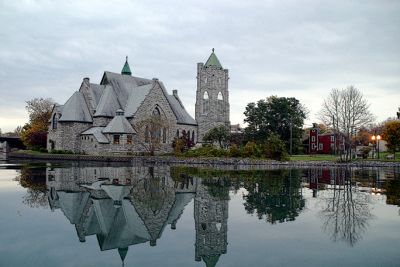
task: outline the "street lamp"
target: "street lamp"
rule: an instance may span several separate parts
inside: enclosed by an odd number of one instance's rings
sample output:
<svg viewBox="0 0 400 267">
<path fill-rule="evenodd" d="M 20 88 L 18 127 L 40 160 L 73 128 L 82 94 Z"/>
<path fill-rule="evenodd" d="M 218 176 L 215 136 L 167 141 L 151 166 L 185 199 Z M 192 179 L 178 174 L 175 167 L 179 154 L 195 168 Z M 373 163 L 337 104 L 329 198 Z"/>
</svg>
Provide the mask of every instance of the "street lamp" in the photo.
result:
<svg viewBox="0 0 400 267">
<path fill-rule="evenodd" d="M 376 148 L 376 144 L 375 139 L 376 141 L 376 137 L 377 136 L 373 135 L 372 134 L 371 139 L 374 146 L 372 159 L 373 158 L 375 158 Z"/>
<path fill-rule="evenodd" d="M 377 149 L 377 157 L 379 160 L 379 141 L 381 140 L 381 136 L 379 135 L 373 135 L 372 134 L 371 139 L 374 145 L 374 146 L 375 153 Z M 374 159 L 374 156 L 373 157 Z"/>
</svg>

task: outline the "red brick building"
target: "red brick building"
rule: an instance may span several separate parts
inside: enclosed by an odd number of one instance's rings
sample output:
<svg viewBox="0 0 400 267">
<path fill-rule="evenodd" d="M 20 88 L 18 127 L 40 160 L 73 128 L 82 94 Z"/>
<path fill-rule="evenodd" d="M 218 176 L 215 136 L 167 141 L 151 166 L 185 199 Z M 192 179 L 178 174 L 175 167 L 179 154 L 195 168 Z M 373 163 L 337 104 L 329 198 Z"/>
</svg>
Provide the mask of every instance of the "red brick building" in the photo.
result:
<svg viewBox="0 0 400 267">
<path fill-rule="evenodd" d="M 321 134 L 318 126 L 315 122 L 310 130 L 309 137 L 302 142 L 305 147 L 306 153 L 311 154 L 334 154 L 344 149 L 344 137 L 340 134 L 336 134 L 330 131 L 324 132 L 326 133 Z"/>
</svg>

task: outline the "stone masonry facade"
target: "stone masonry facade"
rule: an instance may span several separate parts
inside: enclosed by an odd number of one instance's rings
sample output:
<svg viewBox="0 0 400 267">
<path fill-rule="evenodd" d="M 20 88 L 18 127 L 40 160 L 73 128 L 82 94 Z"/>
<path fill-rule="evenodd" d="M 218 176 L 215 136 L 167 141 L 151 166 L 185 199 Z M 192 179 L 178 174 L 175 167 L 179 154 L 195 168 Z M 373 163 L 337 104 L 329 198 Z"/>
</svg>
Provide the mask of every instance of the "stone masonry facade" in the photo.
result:
<svg viewBox="0 0 400 267">
<path fill-rule="evenodd" d="M 195 112 L 195 120 L 188 114 L 179 98 L 177 90 L 173 90 L 173 94 L 169 95 L 163 85 L 157 78 L 147 79 L 132 76 L 127 60 L 121 74 L 105 72 L 100 84 L 91 84 L 89 78 L 84 78 L 80 87 L 64 105 L 55 105 L 49 124 L 47 148 L 49 151 L 56 150 L 64 150 L 91 155 L 114 154 L 133 154 L 149 152 L 149 137 L 157 136 L 156 154 L 174 151 L 172 145 L 175 138 L 184 137 L 191 140 L 195 143 L 201 143 L 205 133 L 214 127 L 221 125 L 230 126 L 229 111 L 228 70 L 222 68 L 213 51 L 207 62 L 197 64 L 197 86 Z M 157 116 L 162 122 L 162 126 L 153 133 L 148 128 L 144 129 L 141 123 Z"/>
</svg>

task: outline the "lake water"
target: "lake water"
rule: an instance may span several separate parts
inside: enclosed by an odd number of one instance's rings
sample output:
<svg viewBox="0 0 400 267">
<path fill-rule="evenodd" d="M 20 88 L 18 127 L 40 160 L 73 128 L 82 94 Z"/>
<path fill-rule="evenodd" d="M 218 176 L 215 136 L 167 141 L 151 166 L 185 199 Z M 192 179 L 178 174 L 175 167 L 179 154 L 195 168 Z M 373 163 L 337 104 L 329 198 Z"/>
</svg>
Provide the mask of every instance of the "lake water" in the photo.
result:
<svg viewBox="0 0 400 267">
<path fill-rule="evenodd" d="M 400 169 L 364 168 L 287 169 L 242 171 L 188 168 L 164 165 L 158 166 L 88 165 L 72 163 L 64 165 L 45 164 L 33 165 L 12 165 L 0 164 L 0 266 L 135 266 L 368 266 L 400 266 Z"/>
</svg>

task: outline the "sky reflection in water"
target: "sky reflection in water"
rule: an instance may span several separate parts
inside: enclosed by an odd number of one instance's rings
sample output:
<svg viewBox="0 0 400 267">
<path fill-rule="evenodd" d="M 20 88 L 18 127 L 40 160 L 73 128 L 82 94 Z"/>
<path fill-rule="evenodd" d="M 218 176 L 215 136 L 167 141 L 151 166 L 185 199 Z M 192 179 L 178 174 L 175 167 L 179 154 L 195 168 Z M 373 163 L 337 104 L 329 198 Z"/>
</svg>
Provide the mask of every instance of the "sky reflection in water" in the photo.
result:
<svg viewBox="0 0 400 267">
<path fill-rule="evenodd" d="M 41 166 L 31 166 L 0 168 L 0 237 L 0 266 L 122 266 L 188 266 L 338 266 L 397 266 L 399 260 L 400 234 L 398 230 L 400 223 L 400 174 L 398 169 L 288 169 L 261 171 L 237 171 L 196 169 L 183 167 L 157 166 L 84 166 L 75 164 L 67 167 Z"/>
</svg>

